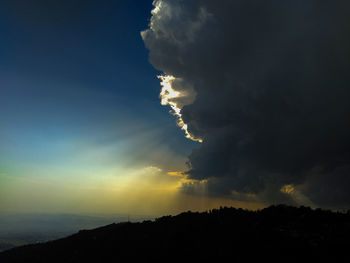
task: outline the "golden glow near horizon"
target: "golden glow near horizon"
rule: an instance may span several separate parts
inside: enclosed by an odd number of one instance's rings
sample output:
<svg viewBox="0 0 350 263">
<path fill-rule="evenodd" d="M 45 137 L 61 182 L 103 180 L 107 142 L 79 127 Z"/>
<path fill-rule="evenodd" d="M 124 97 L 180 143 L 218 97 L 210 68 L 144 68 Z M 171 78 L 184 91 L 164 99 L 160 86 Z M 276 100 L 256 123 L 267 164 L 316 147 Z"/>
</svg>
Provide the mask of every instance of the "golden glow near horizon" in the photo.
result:
<svg viewBox="0 0 350 263">
<path fill-rule="evenodd" d="M 283 193 L 288 194 L 292 194 L 295 190 L 293 185 L 289 184 L 285 185 L 279 190 Z"/>
<path fill-rule="evenodd" d="M 296 203 L 303 204 L 307 206 L 315 208 L 316 206 L 311 200 L 300 191 L 300 186 L 296 186 L 292 184 L 287 184 L 283 186 L 282 186 L 280 190 L 283 193 L 290 196 Z"/>
<path fill-rule="evenodd" d="M 185 137 L 194 141 L 202 142 L 202 140 L 203 139 L 194 137 L 188 130 L 188 125 L 183 121 L 181 111 L 182 107 L 177 103 L 177 99 L 184 97 L 186 97 L 186 94 L 182 94 L 182 93 L 174 89 L 172 86 L 173 82 L 177 79 L 173 76 L 167 75 L 161 75 L 157 77 L 161 80 L 160 86 L 161 84 L 161 91 L 159 97 L 160 95 L 161 101 L 161 105 L 169 105 L 172 109 L 171 113 L 175 116 L 177 117 L 177 124 L 181 129 L 185 131 Z"/>
<path fill-rule="evenodd" d="M 38 175 L 21 177 L 2 175 L 2 184 L 0 188 L 0 211 L 13 211 L 45 213 L 118 213 L 157 215 L 174 214 L 189 210 L 200 211 L 215 208 L 221 205 L 232 206 L 255 209 L 259 204 L 241 202 L 230 199 L 209 197 L 206 193 L 206 183 L 200 184 L 198 189 L 200 193 L 192 196 L 181 191 L 182 183 L 192 183 L 182 172 L 167 172 L 156 166 L 146 166 L 146 167 L 129 170 L 122 170 L 116 169 L 114 173 L 109 170 L 101 170 L 98 175 L 93 172 L 85 171 L 78 177 L 68 176 L 49 178 Z"/>
</svg>

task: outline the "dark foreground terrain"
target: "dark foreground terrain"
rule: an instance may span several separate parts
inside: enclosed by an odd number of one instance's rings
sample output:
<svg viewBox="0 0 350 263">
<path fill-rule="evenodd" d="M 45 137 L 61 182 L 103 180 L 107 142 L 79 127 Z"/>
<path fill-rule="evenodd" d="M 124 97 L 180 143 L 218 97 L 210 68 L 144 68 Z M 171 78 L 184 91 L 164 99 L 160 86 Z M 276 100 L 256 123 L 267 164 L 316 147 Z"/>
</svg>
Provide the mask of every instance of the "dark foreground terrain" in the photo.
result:
<svg viewBox="0 0 350 263">
<path fill-rule="evenodd" d="M 237 262 L 266 259 L 276 262 L 289 262 L 297 260 L 311 260 L 308 262 L 325 261 L 338 262 L 344 258 L 350 259 L 350 252 L 349 248 L 350 240 L 350 213 L 336 213 L 319 209 L 315 210 L 305 207 L 298 208 L 282 205 L 270 207 L 259 211 L 250 211 L 232 208 L 222 208 L 200 213 L 187 212 L 174 216 L 167 216 L 159 218 L 154 221 L 145 221 L 141 223 L 125 223 L 113 224 L 92 230 L 84 230 L 69 237 L 45 243 L 25 246 L 16 248 L 0 253 L 0 262 L 106 262 L 132 262 L 136 259 L 145 262 L 159 261 L 170 262 L 189 260 L 197 262 L 211 260 L 215 262 Z"/>
<path fill-rule="evenodd" d="M 91 215 L 87 214 L 47 214 L 25 213 L 0 213 L 0 252 L 16 247 L 31 244 L 41 243 L 65 237 L 76 233 L 81 229 L 92 229 L 115 222 L 125 222 L 129 217 L 128 215 L 118 214 L 95 214 Z M 138 222 L 151 218 L 154 219 L 154 217 L 142 215 L 132 215 L 131 217 L 133 221 Z"/>
</svg>

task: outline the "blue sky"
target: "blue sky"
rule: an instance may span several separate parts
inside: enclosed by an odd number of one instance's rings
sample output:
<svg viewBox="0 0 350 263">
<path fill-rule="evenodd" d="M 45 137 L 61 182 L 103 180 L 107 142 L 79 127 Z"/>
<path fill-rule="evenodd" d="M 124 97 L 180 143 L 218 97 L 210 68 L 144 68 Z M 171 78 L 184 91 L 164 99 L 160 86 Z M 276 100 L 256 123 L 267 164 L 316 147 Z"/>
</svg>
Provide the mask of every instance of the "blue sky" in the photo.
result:
<svg viewBox="0 0 350 263">
<path fill-rule="evenodd" d="M 73 210 L 81 206 L 81 202 L 69 198 L 72 192 L 79 192 L 78 188 L 66 190 L 67 183 L 84 188 L 104 180 L 108 183 L 109 178 L 122 178 L 137 173 L 143 174 L 145 169 L 162 170 L 165 174 L 170 171 L 184 171 L 186 158 L 198 143 L 188 140 L 177 126 L 175 118 L 169 114 L 169 108 L 160 105 L 158 72 L 148 63 L 148 54 L 139 32 L 147 28 L 153 1 L 104 1 L 103 5 L 95 1 L 1 1 L 0 8 L 0 154 L 0 182 L 1 194 L 0 210 L 22 210 L 45 211 L 55 206 L 57 211 Z M 68 208 L 63 202 L 76 204 Z M 95 212 L 93 205 L 85 211 Z M 133 182 L 129 182 L 129 187 L 133 189 Z M 42 189 L 51 189 L 48 193 Z"/>
<path fill-rule="evenodd" d="M 1 20 L 2 35 L 0 45 L 1 53 L 0 66 L 1 108 L 2 138 L 7 139 L 2 142 L 3 147 L 15 148 L 21 143 L 20 152 L 39 152 L 38 143 L 46 141 L 52 143 L 57 139 L 90 136 L 92 141 L 101 137 L 118 137 L 111 129 L 136 123 L 133 130 L 154 128 L 169 146 L 184 155 L 194 145 L 184 139 L 173 118 L 166 112 L 170 110 L 159 105 L 159 81 L 156 77 L 159 73 L 148 63 L 148 55 L 139 33 L 147 27 L 152 6 L 150 1 L 108 1 L 102 5 L 88 1 L 63 1 L 48 4 L 43 1 L 34 1 L 30 4 L 18 0 L 18 5 L 2 3 Z M 45 148 L 44 155 L 51 149 Z"/>
</svg>

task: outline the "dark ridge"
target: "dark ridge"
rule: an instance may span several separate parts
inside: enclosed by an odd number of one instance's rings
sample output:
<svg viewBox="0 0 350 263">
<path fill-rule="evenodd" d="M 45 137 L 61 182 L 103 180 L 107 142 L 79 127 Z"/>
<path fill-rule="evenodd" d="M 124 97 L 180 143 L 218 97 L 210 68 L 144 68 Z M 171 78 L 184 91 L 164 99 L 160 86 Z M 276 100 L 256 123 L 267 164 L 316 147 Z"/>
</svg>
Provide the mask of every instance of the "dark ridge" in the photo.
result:
<svg viewBox="0 0 350 263">
<path fill-rule="evenodd" d="M 0 262 L 85 262 L 89 261 L 100 262 L 130 262 L 134 260 L 141 260 L 145 262 L 159 261 L 172 262 L 183 260 L 211 260 L 219 262 L 229 259 L 233 262 L 241 261 L 264 260 L 287 262 L 298 260 L 331 260 L 335 262 L 342 258 L 349 258 L 348 252 L 350 232 L 350 212 L 335 212 L 319 209 L 314 210 L 308 207 L 294 207 L 283 205 L 278 205 L 255 211 L 223 207 L 205 212 L 187 212 L 174 216 L 165 216 L 152 221 L 144 221 L 140 223 L 131 223 L 127 222 L 109 225 L 91 230 L 83 230 L 71 236 L 50 242 L 14 248 L 0 253 Z"/>
</svg>

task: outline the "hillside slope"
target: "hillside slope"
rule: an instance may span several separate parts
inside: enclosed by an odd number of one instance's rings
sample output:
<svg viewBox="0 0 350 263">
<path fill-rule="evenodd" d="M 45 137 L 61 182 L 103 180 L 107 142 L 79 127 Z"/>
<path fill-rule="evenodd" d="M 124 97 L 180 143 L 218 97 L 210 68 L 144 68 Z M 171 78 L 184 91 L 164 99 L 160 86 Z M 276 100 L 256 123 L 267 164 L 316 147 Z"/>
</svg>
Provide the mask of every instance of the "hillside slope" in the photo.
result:
<svg viewBox="0 0 350 263">
<path fill-rule="evenodd" d="M 154 221 L 145 221 L 141 223 L 125 223 L 113 224 L 92 230 L 84 230 L 69 237 L 41 244 L 30 245 L 16 248 L 0 253 L 0 262 L 82 262 L 86 261 L 107 262 L 123 262 L 137 259 L 148 262 L 159 260 L 166 262 L 173 262 L 181 260 L 222 260 L 228 257 L 233 261 L 240 260 L 266 259 L 287 262 L 301 259 L 318 260 L 332 259 L 332 261 L 349 256 L 347 252 L 350 234 L 350 213 L 336 213 L 319 209 L 315 210 L 305 207 L 298 208 L 282 205 L 269 207 L 260 211 L 250 211 L 232 208 L 222 208 L 200 213 L 187 212 L 174 216 L 167 216 L 159 218 Z"/>
</svg>

